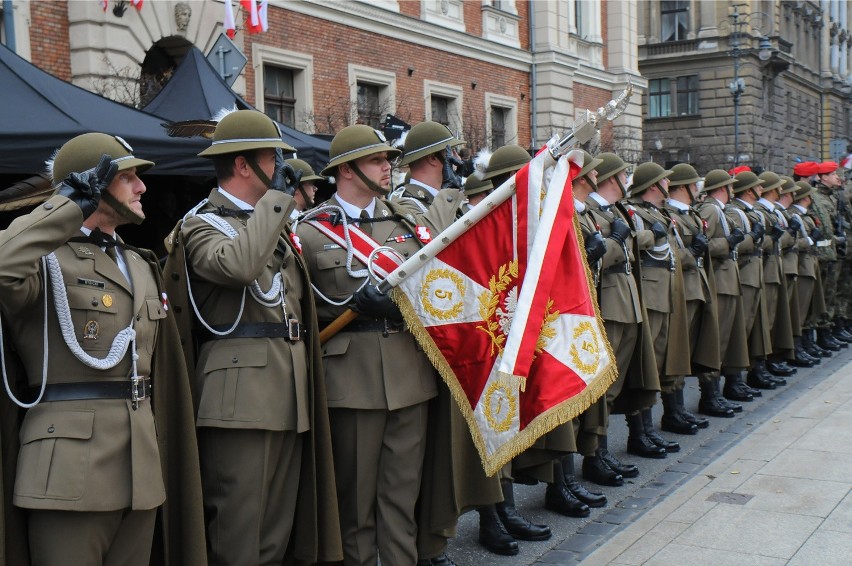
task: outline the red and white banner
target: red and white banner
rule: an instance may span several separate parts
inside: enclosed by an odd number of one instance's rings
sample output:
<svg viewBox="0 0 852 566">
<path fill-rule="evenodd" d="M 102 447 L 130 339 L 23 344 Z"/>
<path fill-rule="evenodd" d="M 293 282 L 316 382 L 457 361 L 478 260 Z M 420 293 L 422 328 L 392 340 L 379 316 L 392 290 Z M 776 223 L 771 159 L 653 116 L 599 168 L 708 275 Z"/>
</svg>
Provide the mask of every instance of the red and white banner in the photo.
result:
<svg viewBox="0 0 852 566">
<path fill-rule="evenodd" d="M 852 153 L 851 153 L 845 157 L 840 161 L 840 165 L 846 169 L 848 170 L 852 169 Z"/>
<path fill-rule="evenodd" d="M 223 26 L 228 37 L 231 39 L 235 38 L 236 32 L 235 21 L 233 12 L 233 8 L 231 4 L 231 0 L 225 0 L 224 3 L 225 8 L 225 12 L 223 22 Z"/>
<path fill-rule="evenodd" d="M 268 27 L 266 21 L 266 13 L 268 9 L 264 0 L 261 4 L 259 8 L 257 0 L 241 0 L 241 4 L 243 8 L 248 14 L 245 24 L 246 31 L 251 34 L 265 32 Z M 263 18 L 261 16 L 262 12 Z"/>
<path fill-rule="evenodd" d="M 507 462 L 533 444 L 541 436 L 578 415 L 602 395 L 617 376 L 615 362 L 595 302 L 575 220 L 571 182 L 581 167 L 564 157 L 553 166 L 545 166 L 547 156 L 539 155 L 507 182 L 515 184 L 515 195 L 500 205 L 400 284 L 394 294 L 411 329 L 448 385 L 467 420 L 487 474 L 492 476 Z"/>
</svg>

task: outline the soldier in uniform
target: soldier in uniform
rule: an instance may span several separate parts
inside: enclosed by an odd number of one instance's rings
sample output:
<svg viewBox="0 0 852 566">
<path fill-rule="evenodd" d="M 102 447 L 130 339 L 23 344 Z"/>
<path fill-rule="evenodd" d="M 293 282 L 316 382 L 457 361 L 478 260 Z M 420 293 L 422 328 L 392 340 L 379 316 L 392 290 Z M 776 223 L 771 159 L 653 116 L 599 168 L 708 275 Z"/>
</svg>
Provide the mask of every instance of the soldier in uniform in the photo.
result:
<svg viewBox="0 0 852 566">
<path fill-rule="evenodd" d="M 389 146 L 381 133 L 365 125 L 351 125 L 338 132 L 332 140 L 329 163 L 321 174 L 334 176 L 338 192 L 297 226 L 297 232 L 317 295 L 317 309 L 321 327 L 329 325 L 352 306 L 360 315 L 322 346 L 327 387 L 345 564 L 376 564 L 378 555 L 388 564 L 417 564 L 417 525 L 415 507 L 420 490 L 426 442 L 429 400 L 437 395 L 436 371 L 403 324 L 400 312 L 388 295 L 379 292 L 370 274 L 376 267 L 372 262 L 379 246 L 391 247 L 403 258 L 415 253 L 423 244 L 424 228 L 416 225 L 411 209 L 382 199 L 390 193 L 391 159 L 401 152 Z M 382 265 L 395 259 L 388 254 L 378 258 Z"/>
<path fill-rule="evenodd" d="M 817 322 L 825 312 L 825 303 L 820 276 L 820 267 L 818 258 L 817 243 L 824 239 L 823 233 L 816 225 L 817 220 L 810 209 L 812 204 L 812 197 L 815 191 L 811 185 L 804 181 L 798 181 L 793 196 L 792 212 L 800 218 L 802 225 L 801 231 L 806 237 L 799 245 L 798 277 L 797 284 L 799 318 L 802 320 L 802 345 L 805 351 L 819 360 L 823 357 L 828 357 L 830 353 L 818 347 L 814 340 Z"/>
<path fill-rule="evenodd" d="M 654 346 L 654 355 L 660 377 L 661 391 L 674 392 L 678 376 L 689 374 L 689 348 L 682 276 L 677 256 L 678 246 L 673 224 L 661 209 L 668 195 L 668 177 L 673 173 L 652 162 L 640 164 L 636 169 L 626 207 L 631 211 L 638 231 L 645 234 L 645 245 L 640 241 L 641 282 L 644 302 Z M 677 452 L 680 448 L 678 443 L 665 439 L 654 431 L 651 407 L 637 414 L 627 415 L 628 429 L 628 452 L 642 457 L 665 458 L 667 452 Z"/>
<path fill-rule="evenodd" d="M 792 353 L 794 346 L 788 298 L 787 281 L 784 275 L 782 250 L 791 248 L 796 239 L 790 234 L 786 218 L 776 205 L 783 182 L 778 175 L 770 171 L 765 171 L 760 174 L 760 197 L 754 206 L 756 210 L 762 214 L 767 233 L 763 243 L 764 293 L 766 304 L 768 327 L 771 333 L 772 350 L 767 357 L 766 366 L 769 373 L 776 377 L 776 385 L 786 385 L 785 377 L 793 374 L 796 370 L 785 362 Z"/>
<path fill-rule="evenodd" d="M 705 177 L 702 189 L 705 198 L 698 208 L 699 215 L 707 224 L 706 233 L 709 240 L 708 246 L 716 290 L 716 300 L 718 320 L 719 347 L 722 369 L 729 392 L 745 400 L 753 399 L 754 392 L 746 386 L 742 377 L 743 370 L 749 365 L 739 270 L 737 260 L 737 249 L 745 236 L 742 230 L 730 224 L 723 209 L 729 203 L 734 179 L 724 170 L 711 170 Z M 728 418 L 733 417 L 737 407 L 742 410 L 741 406 L 730 403 L 721 395 L 720 374 L 715 372 L 702 372 L 698 376 L 701 393 L 699 412 L 710 416 Z"/>
<path fill-rule="evenodd" d="M 300 176 L 299 184 L 293 196 L 295 206 L 291 215 L 291 220 L 295 220 L 302 212 L 315 206 L 315 197 L 318 189 L 314 181 L 322 181 L 326 178 L 316 174 L 310 164 L 301 159 L 293 158 L 284 161 Z"/>
<path fill-rule="evenodd" d="M 56 194 L 29 214 L 18 218 L 0 235 L 0 305 L 10 340 L 28 377 L 11 396 L 26 412 L 21 425 L 12 503 L 26 510 L 30 558 L 26 557 L 27 538 L 14 522 L 3 525 L 7 543 L 0 561 L 13 564 L 108 564 L 145 565 L 153 563 L 205 564 L 201 494 L 188 378 L 156 258 L 153 253 L 126 245 L 115 233 L 118 226 L 144 221 L 141 198 L 147 188 L 138 176 L 154 164 L 134 156 L 131 148 L 123 139 L 101 133 L 86 133 L 66 142 L 51 161 Z M 5 466 L 16 465 L 7 448 L 13 436 L 3 430 Z M 17 415 L 2 415 L 5 425 L 17 421 Z M 155 535 L 155 524 L 168 529 Z"/>
<path fill-rule="evenodd" d="M 619 376 L 606 393 L 605 404 L 596 410 L 594 404 L 580 419 L 577 441 L 578 449 L 583 456 L 582 474 L 584 478 L 600 485 L 621 486 L 625 479 L 639 476 L 638 466 L 620 461 L 609 451 L 607 432 L 610 414 L 617 412 L 633 414 L 654 405 L 659 388 L 659 378 L 637 276 L 641 273 L 638 261 L 639 248 L 632 218 L 621 202 L 626 195 L 627 164 L 613 153 L 602 153 L 597 157 L 602 161 L 596 168 L 596 190 L 587 196 L 585 214 L 600 234 L 606 248 L 604 253 L 594 262 L 595 256 L 600 254 L 591 238 L 586 242 L 587 252 L 593 252 L 589 264 L 597 283 L 597 295 L 606 333 L 615 354 Z"/>
<path fill-rule="evenodd" d="M 766 232 L 764 216 L 754 206 L 759 198 L 761 179 L 751 171 L 744 171 L 736 174 L 733 190 L 735 197 L 726 207 L 729 223 L 743 231 L 746 235 L 745 240 L 738 245 L 738 260 L 750 357 L 751 361 L 746 381 L 750 387 L 761 389 L 773 389 L 777 387 L 776 378 L 767 371 L 765 365 L 765 358 L 771 351 L 771 342 L 764 288 L 763 249 Z M 727 398 L 742 401 L 748 401 L 747 396 L 732 387 L 737 382 L 731 383 L 726 379 L 724 394 Z"/>
<path fill-rule="evenodd" d="M 288 226 L 300 177 L 285 161 L 282 152 L 294 149 L 283 142 L 276 124 L 264 114 L 253 109 L 229 113 L 216 125 L 212 145 L 198 155 L 213 160 L 219 186 L 185 216 L 169 236 L 172 252 L 165 268 L 188 299 L 183 333 L 186 343 L 198 345 L 195 359 L 197 420 L 210 564 L 280 564 L 287 552 L 307 561 L 340 559 L 341 553 L 324 385 L 322 380 L 312 294 L 301 256 L 289 237 Z M 190 321 L 189 305 L 196 316 Z"/>
<path fill-rule="evenodd" d="M 669 197 L 666 202 L 665 210 L 672 219 L 678 238 L 678 256 L 682 268 L 687 314 L 688 332 L 693 371 L 697 374 L 719 370 L 720 362 L 717 315 L 713 274 L 710 270 L 709 240 L 705 232 L 705 222 L 694 208 L 699 176 L 692 166 L 682 163 L 674 166 L 669 181 Z M 664 411 L 661 421 L 662 430 L 674 433 L 692 435 L 697 433 L 698 428 L 707 428 L 710 421 L 693 415 L 684 408 L 683 377 L 675 381 L 673 391 L 665 391 L 661 393 Z"/>
</svg>

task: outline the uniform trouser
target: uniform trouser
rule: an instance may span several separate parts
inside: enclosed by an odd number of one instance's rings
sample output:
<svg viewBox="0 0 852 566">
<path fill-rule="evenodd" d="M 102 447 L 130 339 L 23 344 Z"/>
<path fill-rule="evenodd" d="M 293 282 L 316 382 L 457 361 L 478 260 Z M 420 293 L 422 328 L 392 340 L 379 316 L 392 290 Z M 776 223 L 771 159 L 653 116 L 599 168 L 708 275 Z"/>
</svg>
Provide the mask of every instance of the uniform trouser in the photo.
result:
<svg viewBox="0 0 852 566">
<path fill-rule="evenodd" d="M 607 417 L 611 412 L 614 401 L 622 392 L 630 366 L 631 361 L 639 336 L 639 323 L 623 323 L 605 320 L 604 325 L 607 336 L 615 355 L 618 371 L 618 378 L 608 389 L 606 393 Z M 603 428 L 606 429 L 608 425 L 608 418 Z"/>
<path fill-rule="evenodd" d="M 777 313 L 778 300 L 782 285 L 773 283 L 764 283 L 764 295 L 766 302 L 769 328 L 773 329 Z"/>
<path fill-rule="evenodd" d="M 750 334 L 754 326 L 759 309 L 759 304 L 761 288 L 742 285 L 741 287 L 746 337 Z"/>
<path fill-rule="evenodd" d="M 124 510 L 105 512 L 91 512 L 36 510 L 28 510 L 28 522 L 31 562 L 33 566 L 99 565 L 108 566 L 148 566 L 150 558 L 157 509 L 136 511 Z"/>
<path fill-rule="evenodd" d="M 199 451 L 208 545 L 208 564 L 225 566 L 281 564 L 285 554 L 293 525 L 300 475 L 303 433 L 246 429 L 225 429 L 204 427 L 198 429 Z"/>
<path fill-rule="evenodd" d="M 590 456 L 594 455 L 598 447 L 598 436 L 602 436 L 607 434 L 608 413 L 607 406 L 606 397 L 602 396 L 585 411 L 579 415 L 575 426 L 577 435 L 576 443 L 578 453 L 584 456 Z"/>
<path fill-rule="evenodd" d="M 737 301 L 737 297 L 732 295 L 717 294 L 716 298 L 719 332 L 720 352 L 723 357 L 728 347 L 735 320 Z"/>
<path fill-rule="evenodd" d="M 419 494 L 426 443 L 428 402 L 392 411 L 336 408 L 329 409 L 344 555 L 344 565 L 360 564 L 377 565 L 377 549 L 384 566 L 410 566 L 417 562 L 415 506 Z"/>
<path fill-rule="evenodd" d="M 661 390 L 664 394 L 673 391 L 675 383 L 675 378 L 665 375 L 666 359 L 666 355 L 668 343 L 668 333 L 670 318 L 671 314 L 652 310 L 647 310 L 649 328 L 652 339 L 655 358 L 659 374 Z"/>
<path fill-rule="evenodd" d="M 815 278 L 800 276 L 797 280 L 797 285 L 798 305 L 796 305 L 798 309 L 800 318 L 803 322 L 803 328 L 807 324 L 812 322 L 808 317 L 811 307 L 816 280 Z"/>
<path fill-rule="evenodd" d="M 849 303 L 852 290 L 852 264 L 850 258 L 844 258 L 839 260 L 837 265 L 840 272 L 837 291 L 837 299 L 835 303 L 835 318 L 848 318 L 851 313 Z"/>
<path fill-rule="evenodd" d="M 840 276 L 840 267 L 838 261 L 832 262 L 819 262 L 822 284 L 825 291 L 824 296 L 826 311 L 820 319 L 819 324 L 820 327 L 828 327 L 835 315 L 836 306 L 838 298 L 837 292 Z"/>
</svg>

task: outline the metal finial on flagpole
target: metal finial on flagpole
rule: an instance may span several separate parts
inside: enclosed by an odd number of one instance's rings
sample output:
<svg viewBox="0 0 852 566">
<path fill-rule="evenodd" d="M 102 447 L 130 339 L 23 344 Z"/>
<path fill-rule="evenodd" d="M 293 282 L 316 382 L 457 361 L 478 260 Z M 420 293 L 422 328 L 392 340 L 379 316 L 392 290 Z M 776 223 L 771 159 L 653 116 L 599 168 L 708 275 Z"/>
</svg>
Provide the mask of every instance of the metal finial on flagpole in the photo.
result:
<svg viewBox="0 0 852 566">
<path fill-rule="evenodd" d="M 609 101 L 605 106 L 599 108 L 594 112 L 586 110 L 575 120 L 570 131 L 560 140 L 555 137 L 548 142 L 547 147 L 552 157 L 556 160 L 576 145 L 588 142 L 603 125 L 607 121 L 612 121 L 624 112 L 633 93 L 632 83 L 628 80 L 627 86 L 617 98 Z"/>
</svg>

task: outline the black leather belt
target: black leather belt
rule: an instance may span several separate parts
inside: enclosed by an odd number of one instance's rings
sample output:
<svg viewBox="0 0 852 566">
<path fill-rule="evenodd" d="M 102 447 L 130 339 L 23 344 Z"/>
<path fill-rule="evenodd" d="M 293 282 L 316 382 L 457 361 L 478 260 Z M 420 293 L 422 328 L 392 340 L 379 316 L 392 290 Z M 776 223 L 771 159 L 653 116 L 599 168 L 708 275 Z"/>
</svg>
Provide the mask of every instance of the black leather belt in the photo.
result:
<svg viewBox="0 0 852 566">
<path fill-rule="evenodd" d="M 113 399 L 128 399 L 137 402 L 151 396 L 151 378 L 139 378 L 135 380 L 127 379 L 119 381 L 75 382 L 47 384 L 41 400 L 45 402 L 80 400 Z"/>
<path fill-rule="evenodd" d="M 296 319 L 291 319 L 286 323 L 272 323 L 266 322 L 241 324 L 236 326 L 232 331 L 224 335 L 220 335 L 204 331 L 202 333 L 202 341 L 243 338 L 285 338 L 293 342 L 305 339 L 307 335 L 307 329 L 303 328 Z M 213 329 L 219 332 L 226 332 L 232 325 L 212 325 Z"/>
<path fill-rule="evenodd" d="M 385 319 L 378 319 L 368 320 L 356 319 L 341 329 L 341 332 L 370 332 L 397 333 L 402 331 L 405 327 L 403 322 L 398 322 Z M 330 322 L 321 322 L 319 326 L 324 327 L 332 323 Z"/>
<path fill-rule="evenodd" d="M 641 267 L 653 267 L 660 268 L 668 270 L 674 270 L 673 265 L 671 261 L 667 260 L 663 260 L 651 258 L 642 258 L 641 261 Z"/>
<path fill-rule="evenodd" d="M 785 255 L 793 252 L 796 251 L 796 247 L 794 246 L 790 246 L 790 247 L 783 249 L 782 252 Z"/>
<path fill-rule="evenodd" d="M 605 268 L 601 271 L 601 275 L 618 274 L 630 274 L 629 264 L 625 261 Z"/>
</svg>

